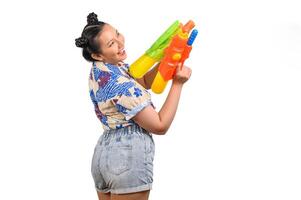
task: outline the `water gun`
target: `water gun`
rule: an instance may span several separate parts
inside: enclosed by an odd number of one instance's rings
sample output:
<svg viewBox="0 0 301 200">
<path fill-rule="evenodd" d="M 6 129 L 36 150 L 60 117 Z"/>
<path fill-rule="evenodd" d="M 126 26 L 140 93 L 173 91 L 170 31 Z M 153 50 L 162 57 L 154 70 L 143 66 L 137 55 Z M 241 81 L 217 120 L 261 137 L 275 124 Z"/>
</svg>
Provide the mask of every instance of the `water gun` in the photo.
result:
<svg viewBox="0 0 301 200">
<path fill-rule="evenodd" d="M 175 21 L 155 42 L 147 51 L 130 66 L 129 71 L 132 76 L 136 78 L 140 78 L 157 62 L 161 61 L 155 78 L 152 84 L 151 88 L 153 92 L 158 94 L 162 93 L 167 84 L 168 81 L 172 79 L 176 70 L 178 63 L 184 64 L 185 60 L 189 57 L 190 52 L 192 48 L 192 44 L 196 38 L 198 31 L 193 29 L 189 37 L 189 32 L 195 27 L 194 22 L 190 20 L 190 21 L 183 26 L 179 21 Z"/>
</svg>

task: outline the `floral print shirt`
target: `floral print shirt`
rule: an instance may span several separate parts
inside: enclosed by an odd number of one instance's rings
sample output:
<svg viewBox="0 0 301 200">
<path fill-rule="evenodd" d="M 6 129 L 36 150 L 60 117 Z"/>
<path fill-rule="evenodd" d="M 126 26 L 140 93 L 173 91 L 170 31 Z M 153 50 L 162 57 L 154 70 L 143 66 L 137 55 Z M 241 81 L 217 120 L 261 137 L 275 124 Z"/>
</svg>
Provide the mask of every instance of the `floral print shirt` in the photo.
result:
<svg viewBox="0 0 301 200">
<path fill-rule="evenodd" d="M 94 105 L 96 115 L 101 122 L 104 130 L 117 129 L 131 125 L 135 123 L 131 118 L 144 108 L 149 105 L 153 106 L 155 108 L 151 100 L 151 94 L 130 75 L 128 71 L 130 65 L 126 64 L 122 66 L 116 66 L 111 64 L 100 62 L 93 62 L 89 77 L 89 90 L 91 99 Z"/>
</svg>

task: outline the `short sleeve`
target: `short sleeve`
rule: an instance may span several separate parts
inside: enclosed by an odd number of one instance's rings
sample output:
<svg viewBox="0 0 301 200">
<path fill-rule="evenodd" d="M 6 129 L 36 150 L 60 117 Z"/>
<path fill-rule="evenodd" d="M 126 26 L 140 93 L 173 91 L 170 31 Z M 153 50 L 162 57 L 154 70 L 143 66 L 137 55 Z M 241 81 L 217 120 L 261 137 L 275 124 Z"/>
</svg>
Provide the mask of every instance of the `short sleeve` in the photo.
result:
<svg viewBox="0 0 301 200">
<path fill-rule="evenodd" d="M 133 117 L 139 112 L 149 105 L 151 105 L 155 108 L 151 100 L 151 96 L 149 92 L 142 86 L 133 79 L 128 79 L 123 77 L 120 81 L 119 79 L 120 84 L 128 85 L 129 87 L 124 88 L 122 93 L 114 98 L 114 103 L 118 111 L 123 114 L 126 120 L 130 120 Z"/>
</svg>

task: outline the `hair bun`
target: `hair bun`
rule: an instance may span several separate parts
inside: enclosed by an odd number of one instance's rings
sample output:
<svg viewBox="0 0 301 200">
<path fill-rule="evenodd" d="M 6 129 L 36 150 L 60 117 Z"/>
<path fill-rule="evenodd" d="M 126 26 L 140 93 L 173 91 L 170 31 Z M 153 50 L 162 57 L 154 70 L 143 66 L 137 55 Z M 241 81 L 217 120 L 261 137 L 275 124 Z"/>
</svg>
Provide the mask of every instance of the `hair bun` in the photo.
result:
<svg viewBox="0 0 301 200">
<path fill-rule="evenodd" d="M 87 21 L 88 25 L 97 25 L 98 23 L 97 15 L 93 12 L 91 13 L 87 16 Z"/>
<path fill-rule="evenodd" d="M 88 45 L 88 39 L 84 37 L 80 37 L 80 38 L 75 39 L 75 45 L 78 47 L 84 48 L 85 47 Z"/>
</svg>

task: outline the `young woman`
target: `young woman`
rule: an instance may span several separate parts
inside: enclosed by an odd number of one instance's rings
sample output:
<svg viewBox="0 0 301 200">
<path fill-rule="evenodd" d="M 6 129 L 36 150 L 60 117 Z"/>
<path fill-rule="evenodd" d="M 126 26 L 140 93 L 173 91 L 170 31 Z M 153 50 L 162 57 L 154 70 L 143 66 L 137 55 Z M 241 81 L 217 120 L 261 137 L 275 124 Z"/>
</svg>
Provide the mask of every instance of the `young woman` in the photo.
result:
<svg viewBox="0 0 301 200">
<path fill-rule="evenodd" d="M 158 69 L 158 64 L 142 78 L 136 79 L 131 76 L 128 71 L 129 65 L 123 62 L 127 57 L 124 44 L 124 37 L 119 31 L 109 24 L 98 20 L 96 13 L 90 13 L 87 18 L 87 24 L 84 28 L 80 38 L 75 39 L 76 46 L 83 49 L 82 53 L 84 58 L 88 61 L 92 63 L 89 80 L 90 96 L 94 106 L 96 114 L 102 124 L 104 130 L 97 142 L 92 159 L 91 171 L 99 199 L 104 200 L 132 200 L 136 199 L 143 200 L 147 200 L 152 187 L 153 177 L 153 162 L 155 150 L 155 146 L 152 134 L 164 135 L 169 128 L 174 118 L 177 108 L 183 84 L 190 78 L 191 73 L 191 69 L 184 65 L 181 71 L 178 66 L 176 74 L 173 79 L 171 87 L 167 97 L 161 109 L 157 112 L 151 100 L 151 95 L 148 91 L 150 88 Z"/>
</svg>

